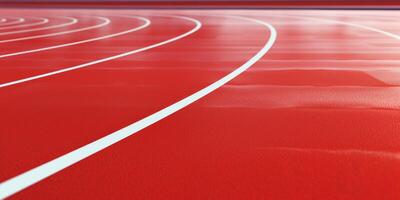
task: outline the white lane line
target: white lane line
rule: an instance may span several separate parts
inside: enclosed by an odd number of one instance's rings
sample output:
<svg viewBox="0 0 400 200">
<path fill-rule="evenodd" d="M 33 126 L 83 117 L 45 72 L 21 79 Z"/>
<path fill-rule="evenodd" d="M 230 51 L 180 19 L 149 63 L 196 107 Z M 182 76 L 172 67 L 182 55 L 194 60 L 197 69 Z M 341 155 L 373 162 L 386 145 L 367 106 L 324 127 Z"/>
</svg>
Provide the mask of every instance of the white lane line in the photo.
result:
<svg viewBox="0 0 400 200">
<path fill-rule="evenodd" d="M 245 63 L 241 66 L 222 78 L 208 86 L 189 96 L 165 108 L 142 119 L 128 126 L 106 136 L 84 146 L 48 162 L 26 172 L 4 182 L 0 184 L 0 198 L 5 198 L 16 193 L 70 166 L 106 148 L 126 138 L 151 125 L 174 113 L 198 100 L 219 88 L 239 75 L 250 67 L 265 55 L 273 45 L 276 39 L 277 35 L 275 28 L 271 25 L 260 20 L 242 17 L 234 17 L 257 23 L 262 25 L 269 29 L 270 33 L 268 40 L 260 51 Z M 184 37 L 200 29 L 201 23 L 194 19 L 186 18 L 196 23 L 196 27 L 189 32 L 177 37 L 178 38 Z M 171 39 L 170 42 L 177 40 L 175 39 Z"/>
<path fill-rule="evenodd" d="M 168 40 L 151 45 L 131 51 L 98 60 L 93 61 L 83 64 L 67 68 L 62 69 L 39 75 L 34 76 L 5 83 L 1 84 L 0 83 L 0 88 L 2 88 L 22 83 L 42 78 L 74 70 L 90 66 L 96 64 L 101 63 L 112 60 L 130 55 L 141 52 L 160 46 L 167 44 L 180 39 L 189 35 L 198 30 L 201 26 L 201 23 L 197 21 L 196 22 L 200 23 L 200 25 L 197 26 L 192 30 L 186 33 Z M 181 19 L 183 19 L 192 21 L 195 19 L 178 16 L 174 16 Z"/>
<path fill-rule="evenodd" d="M 25 20 L 24 18 L 16 17 L 17 18 L 14 18 L 18 20 L 8 22 L 3 24 L 0 24 L 0 27 L 4 27 L 5 26 L 19 24 L 24 22 Z"/>
<path fill-rule="evenodd" d="M 60 28 L 72 25 L 77 23 L 78 21 L 78 19 L 70 17 L 61 17 L 59 18 L 64 18 L 70 20 L 69 22 L 61 24 L 54 25 L 45 27 L 30 29 L 21 30 L 17 31 L 4 32 L 0 33 L 0 35 L 7 35 L 21 33 L 31 32 L 38 31 L 46 30 L 51 29 Z"/>
<path fill-rule="evenodd" d="M 94 29 L 105 26 L 111 23 L 111 20 L 107 18 L 103 17 L 95 17 L 93 18 L 97 18 L 103 21 L 103 23 L 96 25 L 88 27 L 76 29 L 65 31 L 52 33 L 39 35 L 25 37 L 10 39 L 4 40 L 0 40 L 0 43 L 4 43 L 20 41 L 27 40 L 42 38 L 55 36 L 73 33 L 89 30 Z"/>
<path fill-rule="evenodd" d="M 36 19 L 40 20 L 40 21 L 28 24 L 16 25 L 14 26 L 0 27 L 0 30 L 11 29 L 16 28 L 27 27 L 36 26 L 48 23 L 49 21 L 50 20 L 46 18 L 36 17 L 31 17 L 29 18 Z"/>
<path fill-rule="evenodd" d="M 148 19 L 141 17 L 127 16 L 125 17 L 138 19 L 144 22 L 144 24 L 138 27 L 124 31 L 112 34 L 94 38 L 79 41 L 75 42 L 67 43 L 59 45 L 52 46 L 36 49 L 24 51 L 13 53 L 0 55 L 0 58 L 2 58 L 20 55 L 37 52 L 49 50 L 59 48 L 71 46 L 90 42 L 107 39 L 110 38 L 115 37 L 133 32 L 140 30 L 150 25 L 152 23 Z M 102 26 L 108 24 L 106 21 Z"/>
<path fill-rule="evenodd" d="M 3 18 L 1 18 L 0 22 L 3 23 L 7 21 L 7 19 Z"/>
<path fill-rule="evenodd" d="M 323 22 L 328 23 L 340 24 L 354 27 L 367 30 L 385 35 L 394 39 L 399 40 L 400 40 L 400 35 L 399 35 L 389 32 L 376 28 L 369 26 L 358 24 L 347 22 L 340 21 L 331 19 L 316 17 L 312 17 L 300 15 L 296 15 L 290 14 L 292 15 L 273 14 L 267 14 L 270 16 L 274 16 L 285 17 L 294 18 L 311 20 Z"/>
</svg>

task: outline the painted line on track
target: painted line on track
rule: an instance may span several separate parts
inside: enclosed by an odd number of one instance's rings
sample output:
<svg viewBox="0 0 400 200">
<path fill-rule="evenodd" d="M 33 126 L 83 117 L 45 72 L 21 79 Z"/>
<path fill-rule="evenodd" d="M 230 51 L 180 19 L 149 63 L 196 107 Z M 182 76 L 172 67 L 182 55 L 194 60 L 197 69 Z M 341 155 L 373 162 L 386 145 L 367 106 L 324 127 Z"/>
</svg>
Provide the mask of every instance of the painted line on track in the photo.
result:
<svg viewBox="0 0 400 200">
<path fill-rule="evenodd" d="M 0 28 L 1 27 L 12 25 L 23 23 L 25 20 L 24 18 L 16 17 L 14 18 L 17 19 L 16 21 L 12 21 L 2 24 L 0 24 Z M 11 17 L 13 18 L 15 17 Z"/>
<path fill-rule="evenodd" d="M 362 29 L 367 30 L 385 35 L 394 39 L 399 40 L 400 40 L 400 35 L 399 35 L 389 32 L 373 27 L 359 24 L 347 22 L 340 21 L 336 20 L 317 17 L 313 17 L 300 15 L 296 15 L 290 14 L 292 15 L 273 14 L 269 14 L 266 16 L 272 16 L 287 17 L 292 18 L 305 19 L 323 22 L 325 22 L 344 25 L 350 26 Z"/>
<path fill-rule="evenodd" d="M 85 31 L 102 27 L 107 25 L 111 23 L 111 20 L 107 19 L 109 18 L 101 17 L 93 17 L 96 18 L 100 19 L 104 22 L 103 23 L 88 27 L 76 29 L 65 31 L 47 34 L 38 35 L 25 37 L 10 39 L 4 40 L 0 40 L 0 43 L 6 43 L 19 41 L 35 39 L 49 37 L 67 34 L 74 33 L 78 32 Z"/>
<path fill-rule="evenodd" d="M 197 25 L 195 28 L 188 32 L 178 36 L 165 41 L 161 42 L 141 48 L 120 54 L 98 60 L 93 61 L 83 64 L 71 67 L 58 70 L 43 74 L 34 76 L 5 83 L 0 84 L 0 88 L 2 88 L 22 83 L 42 78 L 74 70 L 87 67 L 93 65 L 105 62 L 123 57 L 141 52 L 160 46 L 173 42 L 189 35 L 195 32 L 201 27 L 201 23 L 194 19 L 180 16 L 174 16 L 177 18 L 183 19 L 196 22 L 197 23 L 195 24 L 200 23 L 200 25 L 197 29 Z"/>
<path fill-rule="evenodd" d="M 29 24 L 25 24 L 12 26 L 3 27 L 0 27 L 0 30 L 11 29 L 16 28 L 27 27 L 36 26 L 48 23 L 49 21 L 50 20 L 46 18 L 36 17 L 29 17 L 34 19 L 38 19 L 41 21 L 32 23 Z"/>
<path fill-rule="evenodd" d="M 84 146 L 48 162 L 6 181 L 0 184 L 0 198 L 5 198 L 18 192 L 76 163 L 112 145 L 128 137 L 176 112 L 198 100 L 219 88 L 239 75 L 249 68 L 265 55 L 272 47 L 277 37 L 277 33 L 274 27 L 266 22 L 255 19 L 235 16 L 234 18 L 237 18 L 246 20 L 260 24 L 266 27 L 270 33 L 269 38 L 261 50 L 241 66 L 222 78 L 208 86 L 189 96 L 165 108 L 142 119 L 128 126 L 106 136 Z M 171 42 L 184 37 L 200 29 L 201 23 L 195 19 L 187 18 L 196 23 L 196 27 L 190 31 L 173 39 L 168 40 L 163 43 L 164 44 Z"/>
<path fill-rule="evenodd" d="M 51 29 L 60 28 L 72 25 L 77 23 L 79 20 L 75 18 L 71 17 L 59 17 L 62 18 L 69 19 L 70 21 L 66 23 L 54 25 L 45 27 L 30 29 L 21 30 L 17 31 L 5 32 L 0 33 L 0 35 L 7 35 L 21 33 L 31 32 L 38 31 L 46 30 Z"/>
<path fill-rule="evenodd" d="M 0 55 L 0 58 L 2 58 L 20 55 L 31 53 L 33 53 L 43 51 L 54 49 L 71 46 L 90 42 L 107 39 L 110 38 L 115 37 L 133 32 L 140 30 L 150 25 L 152 23 L 147 18 L 132 16 L 127 16 L 125 17 L 138 19 L 144 21 L 144 24 L 138 27 L 124 31 L 112 34 L 94 38 L 79 41 L 68 43 L 57 45 L 41 48 L 12 53 Z M 107 21 L 101 24 L 102 25 L 99 24 L 97 28 L 100 27 L 107 25 L 111 21 Z"/>
</svg>

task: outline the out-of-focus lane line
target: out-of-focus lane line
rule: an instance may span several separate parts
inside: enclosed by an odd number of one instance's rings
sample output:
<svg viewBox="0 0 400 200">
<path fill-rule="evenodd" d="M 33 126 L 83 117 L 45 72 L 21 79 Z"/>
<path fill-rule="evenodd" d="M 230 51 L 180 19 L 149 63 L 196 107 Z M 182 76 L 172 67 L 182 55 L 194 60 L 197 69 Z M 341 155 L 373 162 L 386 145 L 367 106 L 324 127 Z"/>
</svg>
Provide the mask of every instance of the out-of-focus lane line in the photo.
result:
<svg viewBox="0 0 400 200">
<path fill-rule="evenodd" d="M 25 20 L 24 18 L 16 17 L 11 17 L 9 18 L 14 18 L 18 20 L 8 22 L 3 24 L 0 24 L 0 28 L 1 27 L 12 25 L 23 23 Z"/>
<path fill-rule="evenodd" d="M 79 20 L 75 18 L 71 17 L 61 17 L 59 18 L 64 18 L 69 20 L 69 22 L 61 24 L 54 25 L 45 27 L 30 29 L 21 30 L 17 31 L 4 32 L 0 33 L 0 35 L 7 35 L 21 33 L 31 32 L 52 29 L 60 28 L 72 25 L 77 23 Z"/>
<path fill-rule="evenodd" d="M 291 15 L 283 14 L 268 14 L 262 16 L 270 16 L 299 19 L 303 19 L 308 20 L 317 21 L 330 24 L 338 24 L 348 26 L 365 30 L 370 31 L 384 35 L 397 40 L 400 40 L 400 35 L 373 27 L 365 25 L 348 22 L 345 22 L 332 19 L 328 19 L 320 17 L 315 17 L 315 15 L 311 16 L 312 15 L 307 15 L 289 14 Z M 348 71 L 362 71 L 366 72 L 387 71 L 397 72 L 400 70 L 396 67 L 390 67 L 368 68 L 359 68 L 355 67 L 345 68 L 320 67 L 317 69 L 321 70 L 325 70 Z M 264 69 L 262 70 L 271 71 L 277 71 L 286 69 L 307 70 L 315 70 L 315 68 L 303 67 L 297 67 L 293 68 L 287 67 L 281 68 L 283 67 L 281 67 L 277 68 Z"/>
<path fill-rule="evenodd" d="M 86 43 L 110 38 L 114 37 L 133 32 L 139 30 L 137 26 L 136 28 L 130 29 L 126 31 L 120 32 L 113 34 L 103 36 L 84 40 L 68 43 L 57 45 L 41 48 L 29 50 L 18 52 L 0 55 L 0 58 L 2 58 L 20 55 L 37 52 L 43 51 L 60 48 L 70 46 Z M 87 30 L 95 28 L 99 28 L 107 25 L 110 24 L 110 20 L 106 19 L 104 19 L 106 20 L 102 23 L 95 26 L 88 27 L 83 29 Z M 149 21 L 147 24 L 147 19 L 139 17 L 130 17 L 132 18 L 136 18 L 146 22 L 147 26 L 151 23 Z M 79 31 L 83 31 L 82 29 L 80 30 L 74 30 L 75 32 Z"/>
<path fill-rule="evenodd" d="M 41 20 L 39 22 L 29 23 L 31 24 L 26 24 L 11 26 L 4 27 L 0 27 L 0 30 L 11 29 L 16 28 L 27 27 L 36 26 L 48 23 L 49 21 L 49 19 L 47 18 L 35 17 L 31 17 L 29 18 Z"/>
<path fill-rule="evenodd" d="M 33 80 L 43 78 L 54 75 L 74 70 L 90 66 L 96 64 L 119 58 L 122 57 L 136 53 L 149 49 L 153 48 L 156 46 L 160 46 L 159 43 L 154 45 L 153 45 L 142 48 L 129 52 L 128 52 L 114 56 L 105 58 L 103 59 L 97 60 L 87 63 L 75 66 L 58 70 L 51 72 L 27 78 L 21 79 L 14 81 L 1 84 L 0 83 L 0 88 L 1 88 Z M 128 32 L 132 32 L 140 30 L 144 28 L 145 28 L 151 24 L 150 20 L 149 20 L 145 18 L 139 18 L 145 22 L 144 24 L 131 30 L 125 31 L 125 33 L 116 33 L 119 35 L 125 34 Z"/>
<path fill-rule="evenodd" d="M 198 23 L 200 24 L 200 25 L 197 29 L 197 25 L 195 28 L 188 32 L 178 36 L 165 41 L 161 42 L 134 50 L 113 56 L 93 61 L 83 64 L 71 67 L 58 70 L 43 74 L 30 77 L 0 84 L 0 88 L 2 88 L 22 83 L 42 78 L 74 70 L 82 68 L 101 63 L 116 59 L 123 57 L 141 52 L 167 44 L 173 42 L 189 35 L 197 31 L 201 26 L 201 24 L 201 23 L 194 19 L 186 17 L 180 16 L 172 16 L 172 15 L 168 17 L 173 17 L 181 19 L 187 20 Z M 146 23 L 139 27 L 138 26 L 138 30 L 142 29 L 150 25 Z M 150 21 L 147 22 L 150 23 Z"/>
<path fill-rule="evenodd" d="M 300 15 L 296 15 L 290 14 L 292 15 L 273 14 L 267 14 L 271 16 L 276 16 L 287 17 L 292 18 L 305 19 L 323 22 L 338 24 L 350 26 L 362 29 L 367 30 L 385 35 L 394 39 L 399 40 L 400 40 L 400 35 L 399 35 L 389 32 L 373 27 L 365 25 L 348 22 L 341 21 L 330 19 L 323 18 L 319 17 L 313 17 Z"/>
<path fill-rule="evenodd" d="M 76 29 L 65 31 L 47 34 L 38 35 L 25 37 L 10 39 L 4 40 L 0 40 L 0 43 L 6 43 L 19 41 L 35 39 L 49 37 L 67 34 L 74 33 L 78 32 L 85 31 L 102 27 L 107 25 L 111 23 L 111 20 L 107 18 L 103 17 L 95 17 L 93 18 L 97 18 L 103 21 L 104 22 L 93 26 L 92 26 Z"/>
</svg>

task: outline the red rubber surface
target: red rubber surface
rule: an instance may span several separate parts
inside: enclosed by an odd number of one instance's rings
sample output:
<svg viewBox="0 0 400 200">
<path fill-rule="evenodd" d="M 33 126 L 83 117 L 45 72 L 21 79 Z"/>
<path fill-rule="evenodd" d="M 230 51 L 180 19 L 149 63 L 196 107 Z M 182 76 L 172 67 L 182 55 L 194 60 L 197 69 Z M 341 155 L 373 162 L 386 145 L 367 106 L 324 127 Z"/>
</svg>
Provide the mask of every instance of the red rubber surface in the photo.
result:
<svg viewBox="0 0 400 200">
<path fill-rule="evenodd" d="M 77 0 L 73 1 L 69 0 L 52 0 L 48 1 L 20 0 L 4 0 L 0 2 L 0 6 L 9 7 L 55 7 L 64 8 L 68 7 L 83 8 L 223 8 L 234 8 L 238 9 L 243 8 L 284 8 L 282 9 L 291 8 L 353 8 L 357 9 L 362 8 L 373 8 L 400 9 L 400 1 L 396 0 L 244 0 L 195 0 L 197 1 L 189 0 L 139 0 L 105 1 Z"/>
<path fill-rule="evenodd" d="M 271 32 L 259 24 L 229 16 L 244 16 L 268 22 L 276 28 L 278 36 L 273 48 L 249 70 L 209 95 L 136 134 L 12 196 L 16 199 L 296 199 L 364 199 L 400 199 L 400 177 L 399 94 L 400 40 L 381 33 L 342 23 L 361 25 L 400 35 L 400 13 L 396 11 L 298 11 L 276 10 L 123 10 L 1 9 L 1 15 L 27 17 L 26 23 L 33 23 L 32 16 L 49 18 L 49 23 L 33 27 L 0 30 L 0 34 L 4 32 L 43 27 L 64 23 L 60 16 L 76 17 L 79 22 L 66 27 L 18 34 L 0 35 L 1 40 L 52 33 L 92 26 L 101 23 L 95 16 L 108 17 L 113 23 L 97 29 L 43 38 L 1 44 L 0 55 L 78 41 L 132 29 L 143 24 L 141 20 L 120 16 L 120 14 L 147 17 L 152 24 L 143 29 L 117 37 L 71 46 L 4 58 L 0 58 L 0 84 L 81 64 L 130 51 L 167 40 L 194 28 L 194 23 L 175 16 L 180 15 L 197 19 L 203 24 L 200 30 L 180 40 L 136 54 L 75 70 L 18 84 L 0 88 L 0 181 L 4 181 L 133 123 L 209 85 L 242 65 L 261 49 Z M 318 21 L 328 18 L 340 23 Z"/>
</svg>

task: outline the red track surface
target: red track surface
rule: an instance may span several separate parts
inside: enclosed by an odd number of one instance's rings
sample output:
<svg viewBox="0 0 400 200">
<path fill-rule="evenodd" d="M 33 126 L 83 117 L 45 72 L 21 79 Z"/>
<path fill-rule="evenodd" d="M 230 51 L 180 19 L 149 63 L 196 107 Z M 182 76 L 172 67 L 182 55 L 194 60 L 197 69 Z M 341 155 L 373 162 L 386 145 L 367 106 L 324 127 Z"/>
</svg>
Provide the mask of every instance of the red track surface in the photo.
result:
<svg viewBox="0 0 400 200">
<path fill-rule="evenodd" d="M 58 7 L 62 8 L 69 7 L 75 7 L 80 8 L 84 7 L 93 8 L 100 8 L 98 7 L 108 8 L 176 8 L 252 8 L 330 8 L 334 7 L 339 8 L 386 8 L 391 9 L 400 8 L 400 1 L 396 0 L 244 0 L 246 1 L 240 0 L 128 0 L 114 1 L 72 0 L 51 0 L 47 1 L 21 0 L 4 0 L 0 2 L 0 6 L 19 7 L 38 7 Z"/>
<path fill-rule="evenodd" d="M 49 18 L 48 23 L 30 27 L 4 29 L 2 24 L 18 20 L 14 18 L 0 23 L 0 159 L 0 181 L 4 183 L 12 178 L 127 126 L 196 92 L 220 79 L 251 59 L 273 37 L 271 30 L 254 21 L 231 16 L 242 16 L 267 22 L 275 27 L 278 36 L 272 48 L 248 70 L 210 94 L 131 136 L 11 196 L 17 199 L 297 199 L 364 199 L 400 199 L 400 169 L 399 102 L 400 32 L 399 11 L 347 11 L 227 10 L 65 10 L 59 9 L 37 10 L 2 9 L 0 18 L 12 16 L 27 18 L 23 23 L 7 26 L 14 26 L 38 22 L 31 17 Z M 197 26 L 195 22 L 175 15 L 190 17 L 203 23 L 201 28 L 184 38 L 138 53 L 77 69 L 11 85 L 7 83 L 106 58 L 165 41 L 192 30 Z M 144 17 L 151 21 L 150 25 L 136 31 L 114 37 L 20 55 L 1 57 L 2 55 L 66 44 L 112 34 L 143 26 L 145 21 L 127 15 Z M 109 18 L 110 24 L 94 29 L 53 36 L 1 43 L 5 40 L 57 33 L 92 26 L 102 23 L 98 16 Z M 1 35 L 6 32 L 42 28 L 67 23 L 65 16 L 76 18 L 78 22 L 64 27 Z"/>
</svg>

